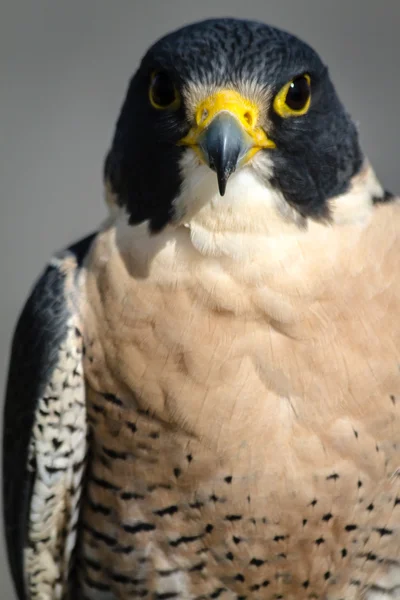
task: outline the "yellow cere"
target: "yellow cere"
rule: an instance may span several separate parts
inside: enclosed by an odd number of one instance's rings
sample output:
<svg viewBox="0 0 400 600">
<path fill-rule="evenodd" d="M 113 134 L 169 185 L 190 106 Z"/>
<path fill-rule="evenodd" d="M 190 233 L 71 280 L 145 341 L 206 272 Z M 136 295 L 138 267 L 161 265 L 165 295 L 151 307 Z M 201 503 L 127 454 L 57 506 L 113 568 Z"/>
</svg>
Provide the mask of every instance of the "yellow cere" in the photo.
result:
<svg viewBox="0 0 400 600">
<path fill-rule="evenodd" d="M 253 155 L 261 148 L 276 148 L 275 142 L 269 139 L 263 129 L 257 125 L 259 116 L 259 109 L 257 104 L 245 98 L 235 90 L 226 89 L 218 91 L 208 97 L 199 104 L 195 113 L 195 124 L 186 136 L 179 142 L 184 145 L 195 146 L 201 133 L 205 130 L 214 118 L 220 113 L 225 111 L 234 115 L 254 142 L 254 147 L 250 154 Z"/>
<path fill-rule="evenodd" d="M 274 111 L 279 115 L 284 118 L 300 116 L 306 114 L 309 109 L 311 101 L 311 95 L 310 93 L 305 105 L 299 110 L 295 110 L 289 107 L 286 102 L 287 95 L 290 88 L 294 81 L 293 79 L 283 86 L 283 87 L 278 93 L 275 98 L 273 104 Z M 303 77 L 307 80 L 309 87 L 311 83 L 310 76 L 306 73 Z"/>
</svg>

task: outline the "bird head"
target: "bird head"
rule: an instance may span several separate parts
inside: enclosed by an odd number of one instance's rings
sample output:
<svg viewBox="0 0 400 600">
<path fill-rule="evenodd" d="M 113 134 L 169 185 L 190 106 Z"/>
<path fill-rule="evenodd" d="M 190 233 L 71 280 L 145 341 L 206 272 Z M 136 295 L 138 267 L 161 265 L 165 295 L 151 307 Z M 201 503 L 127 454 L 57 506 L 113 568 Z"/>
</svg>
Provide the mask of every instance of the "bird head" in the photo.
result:
<svg viewBox="0 0 400 600">
<path fill-rule="evenodd" d="M 230 19 L 215 19 L 189 25 L 162 38 L 150 48 L 130 82 L 105 166 L 105 178 L 119 205 L 128 212 L 130 225 L 148 221 L 151 232 L 156 233 L 169 224 L 178 224 L 190 219 L 206 203 L 211 203 L 217 211 L 220 203 L 229 204 L 239 194 L 242 198 L 273 193 L 300 220 L 329 218 L 329 199 L 345 192 L 352 178 L 361 168 L 363 161 L 355 126 L 340 102 L 325 66 L 314 50 L 292 35 L 262 23 Z"/>
</svg>

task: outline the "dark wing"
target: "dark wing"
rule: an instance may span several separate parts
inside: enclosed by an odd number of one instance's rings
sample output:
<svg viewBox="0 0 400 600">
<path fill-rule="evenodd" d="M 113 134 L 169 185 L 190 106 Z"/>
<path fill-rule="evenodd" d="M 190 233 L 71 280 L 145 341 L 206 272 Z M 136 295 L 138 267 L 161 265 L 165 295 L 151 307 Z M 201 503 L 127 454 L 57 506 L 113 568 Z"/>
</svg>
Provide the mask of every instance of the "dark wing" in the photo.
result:
<svg viewBox="0 0 400 600">
<path fill-rule="evenodd" d="M 67 581 L 71 554 L 74 545 L 80 490 L 86 452 L 86 418 L 84 380 L 82 370 L 82 338 L 80 329 L 78 280 L 81 266 L 93 239 L 94 234 L 73 246 L 52 260 L 35 286 L 20 316 L 13 339 L 7 386 L 3 429 L 3 505 L 7 550 L 13 580 L 19 600 L 48 597 L 59 598 Z"/>
</svg>

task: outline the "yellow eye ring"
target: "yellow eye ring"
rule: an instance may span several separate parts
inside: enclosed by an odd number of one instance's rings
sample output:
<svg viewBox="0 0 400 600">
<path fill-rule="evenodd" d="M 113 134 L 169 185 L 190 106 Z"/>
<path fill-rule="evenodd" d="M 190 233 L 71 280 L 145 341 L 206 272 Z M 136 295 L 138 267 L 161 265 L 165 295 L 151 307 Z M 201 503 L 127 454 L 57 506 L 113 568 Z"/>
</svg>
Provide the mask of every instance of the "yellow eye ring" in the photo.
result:
<svg viewBox="0 0 400 600">
<path fill-rule="evenodd" d="M 151 76 L 149 91 L 149 99 L 152 106 L 158 110 L 165 110 L 169 109 L 176 110 L 180 105 L 180 95 L 175 85 L 169 75 L 163 71 L 154 71 Z"/>
<path fill-rule="evenodd" d="M 273 104 L 274 111 L 283 118 L 302 116 L 308 112 L 311 102 L 311 79 L 308 74 L 304 74 L 288 82 L 278 93 L 275 97 Z"/>
</svg>

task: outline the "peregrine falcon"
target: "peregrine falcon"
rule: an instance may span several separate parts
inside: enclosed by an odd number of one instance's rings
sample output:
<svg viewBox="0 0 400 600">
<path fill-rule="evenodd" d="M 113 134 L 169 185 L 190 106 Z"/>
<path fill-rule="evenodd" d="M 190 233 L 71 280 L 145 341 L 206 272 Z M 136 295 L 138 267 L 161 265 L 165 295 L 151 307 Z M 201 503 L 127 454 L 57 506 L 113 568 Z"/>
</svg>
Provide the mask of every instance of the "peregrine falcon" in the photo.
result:
<svg viewBox="0 0 400 600">
<path fill-rule="evenodd" d="M 374 600 L 400 597 L 400 320 L 397 316 L 400 306 L 400 208 L 398 199 L 383 189 L 359 144 L 357 129 L 338 97 L 325 66 L 315 51 L 292 35 L 262 23 L 221 18 L 189 25 L 160 39 L 147 51 L 129 85 L 103 171 L 109 218 L 94 234 L 53 257 L 35 286 L 19 320 L 13 341 L 4 418 L 4 516 L 9 562 L 19 600 L 208 600 Z"/>
</svg>

